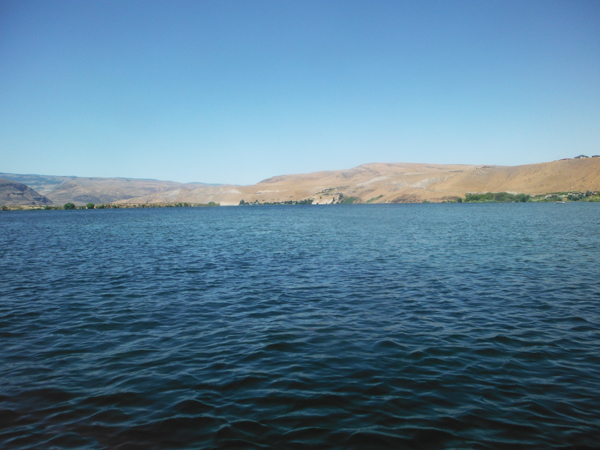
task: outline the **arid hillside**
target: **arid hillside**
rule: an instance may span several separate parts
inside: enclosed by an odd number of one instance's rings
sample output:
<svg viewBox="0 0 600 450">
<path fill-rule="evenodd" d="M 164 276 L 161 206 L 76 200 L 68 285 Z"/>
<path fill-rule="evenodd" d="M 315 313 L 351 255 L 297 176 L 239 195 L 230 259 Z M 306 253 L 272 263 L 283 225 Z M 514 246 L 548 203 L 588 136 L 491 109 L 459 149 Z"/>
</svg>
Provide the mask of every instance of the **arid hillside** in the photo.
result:
<svg viewBox="0 0 600 450">
<path fill-rule="evenodd" d="M 470 193 L 499 192 L 538 194 L 562 191 L 600 190 L 600 158 L 584 158 L 518 166 L 491 166 L 445 165 L 402 163 L 375 163 L 362 165 L 349 170 L 329 171 L 273 177 L 250 186 L 203 186 L 191 188 L 181 186 L 176 189 L 121 201 L 145 203 L 160 202 L 186 202 L 201 203 L 216 202 L 226 205 L 239 204 L 240 200 L 247 202 L 280 202 L 312 198 L 314 203 L 324 204 L 339 200 L 341 194 L 343 198 L 354 197 L 358 203 L 400 203 L 430 201 L 437 202 L 449 200 Z"/>
<path fill-rule="evenodd" d="M 38 206 L 51 205 L 52 201 L 24 184 L 15 182 L 11 180 L 0 178 L 0 205 L 5 206 L 14 206 L 21 205 Z"/>
<path fill-rule="evenodd" d="M 177 202 L 204 203 L 215 202 L 224 205 L 237 205 L 242 200 L 249 203 L 299 201 L 309 199 L 318 204 L 339 202 L 341 198 L 360 203 L 407 203 L 427 201 L 436 202 L 451 200 L 469 193 L 501 192 L 535 194 L 568 191 L 600 190 L 600 157 L 572 159 L 520 166 L 489 166 L 400 163 L 379 163 L 365 164 L 352 169 L 279 176 L 272 177 L 250 186 L 214 185 L 138 179 L 58 177 L 31 175 L 0 174 L 8 178 L 35 186 L 57 205 L 72 202 L 80 205 L 88 202 L 97 203 L 150 203 Z"/>
<path fill-rule="evenodd" d="M 72 202 L 79 205 L 90 202 L 95 203 L 110 203 L 121 200 L 128 200 L 138 197 L 148 195 L 158 196 L 182 186 L 189 186 L 179 183 L 166 181 L 114 178 L 74 178 L 64 182 L 57 186 L 50 192 L 46 195 L 55 203 L 60 205 L 68 202 Z"/>
<path fill-rule="evenodd" d="M 187 184 L 167 181 L 144 179 L 114 178 L 88 178 L 69 176 L 30 175 L 0 173 L 0 177 L 24 184 L 48 197 L 56 205 L 62 205 L 68 202 L 72 202 L 78 205 L 83 205 L 89 202 L 96 203 L 109 203 L 149 195 L 155 196 L 167 191 L 175 191 L 180 188 L 192 189 L 196 187 L 205 185 L 198 183 L 191 183 Z"/>
</svg>

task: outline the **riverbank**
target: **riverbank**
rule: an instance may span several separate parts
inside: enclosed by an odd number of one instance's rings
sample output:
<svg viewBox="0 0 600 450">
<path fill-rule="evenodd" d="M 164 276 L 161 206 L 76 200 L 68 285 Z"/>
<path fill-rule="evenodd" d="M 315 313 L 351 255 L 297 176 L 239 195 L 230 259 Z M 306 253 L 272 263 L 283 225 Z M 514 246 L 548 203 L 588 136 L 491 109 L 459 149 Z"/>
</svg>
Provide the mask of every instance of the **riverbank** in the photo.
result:
<svg viewBox="0 0 600 450">
<path fill-rule="evenodd" d="M 37 206 L 30 205 L 8 206 L 2 206 L 0 210 L 4 211 L 25 210 L 64 210 L 87 209 L 120 209 L 143 208 L 168 208 L 191 207 L 217 207 L 221 205 L 218 203 L 211 202 L 207 204 L 197 203 L 177 202 L 175 203 L 150 203 L 146 204 L 140 203 L 117 203 L 101 204 L 97 205 L 93 204 L 83 205 L 75 205 L 71 203 L 68 203 L 62 206 L 55 205 Z"/>
<path fill-rule="evenodd" d="M 466 194 L 464 198 L 456 196 L 441 202 L 424 201 L 420 202 L 403 202 L 407 203 L 505 203 L 528 202 L 600 202 L 600 191 L 588 191 L 584 192 L 570 191 L 549 193 L 536 195 L 518 194 L 506 193 L 508 192 Z M 72 203 L 68 203 L 62 206 L 54 205 L 41 206 L 37 205 L 5 205 L 0 207 L 1 211 L 30 210 L 54 210 L 89 209 L 119 209 L 142 208 L 168 208 L 191 207 L 211 207 L 222 206 L 218 203 L 213 202 L 205 203 L 175 202 L 159 202 L 155 203 L 109 203 L 96 205 L 92 203 L 85 205 L 76 205 Z M 293 200 L 278 202 L 260 202 L 256 200 L 252 202 L 241 200 L 238 206 L 262 206 L 285 205 L 336 204 L 374 204 L 370 201 L 362 202 L 357 197 L 345 197 L 341 194 L 329 203 L 318 203 L 312 198 L 298 201 Z"/>
</svg>

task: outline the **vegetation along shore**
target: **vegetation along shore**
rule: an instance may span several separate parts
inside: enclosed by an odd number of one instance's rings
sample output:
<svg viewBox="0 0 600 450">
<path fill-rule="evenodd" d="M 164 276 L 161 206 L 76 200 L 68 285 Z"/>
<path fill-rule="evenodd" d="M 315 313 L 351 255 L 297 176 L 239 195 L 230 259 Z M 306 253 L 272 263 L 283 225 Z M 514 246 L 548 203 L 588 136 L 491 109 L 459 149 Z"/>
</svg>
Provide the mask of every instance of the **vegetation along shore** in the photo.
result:
<svg viewBox="0 0 600 450">
<path fill-rule="evenodd" d="M 558 192 L 532 196 L 527 194 L 513 194 L 505 192 L 493 193 L 489 192 L 480 194 L 468 194 L 463 198 L 458 196 L 440 203 L 498 203 L 533 202 L 600 202 L 600 191 L 589 191 L 583 192 Z M 139 208 L 165 208 L 198 207 L 211 207 L 222 206 L 218 203 L 212 202 L 206 204 L 182 202 L 166 203 L 113 203 L 96 205 L 90 202 L 85 205 L 79 205 L 69 202 L 62 206 L 50 205 L 41 206 L 31 205 L 3 205 L 0 210 L 4 211 L 25 210 L 55 210 L 116 209 Z M 299 201 L 267 202 L 262 203 L 257 201 L 251 202 L 240 201 L 239 206 L 299 205 L 313 205 L 313 198 Z M 357 198 L 346 198 L 341 195 L 328 205 L 337 204 L 358 204 Z M 431 203 L 426 200 L 419 203 Z M 373 204 L 368 201 L 364 204 Z"/>
</svg>

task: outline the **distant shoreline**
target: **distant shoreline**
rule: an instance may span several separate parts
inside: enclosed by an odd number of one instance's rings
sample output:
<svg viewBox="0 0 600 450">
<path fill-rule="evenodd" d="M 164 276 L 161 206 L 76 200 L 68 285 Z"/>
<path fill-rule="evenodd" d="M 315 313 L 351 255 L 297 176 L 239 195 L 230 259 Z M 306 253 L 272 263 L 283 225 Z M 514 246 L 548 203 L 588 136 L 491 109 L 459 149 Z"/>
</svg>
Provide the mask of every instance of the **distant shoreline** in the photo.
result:
<svg viewBox="0 0 600 450">
<path fill-rule="evenodd" d="M 532 196 L 524 194 L 511 194 L 507 192 L 475 194 L 467 194 L 465 198 L 459 197 L 440 202 L 421 201 L 415 202 L 376 203 L 355 201 L 354 197 L 346 200 L 342 195 L 337 202 L 327 203 L 313 203 L 310 199 L 302 201 L 268 202 L 263 203 L 257 202 L 252 203 L 241 201 L 239 205 L 225 205 L 229 206 L 241 206 L 245 207 L 272 206 L 316 205 L 320 206 L 360 204 L 436 204 L 459 203 L 549 203 L 558 202 L 562 203 L 587 202 L 600 202 L 600 191 L 588 191 L 584 192 L 559 192 L 543 194 Z M 172 208 L 220 207 L 219 203 L 211 202 L 207 204 L 201 203 L 178 202 L 166 203 L 109 203 L 96 205 L 91 203 L 82 206 L 69 203 L 62 206 L 54 205 L 4 205 L 0 207 L 0 211 L 47 210 L 75 210 L 98 209 L 137 209 Z"/>
</svg>

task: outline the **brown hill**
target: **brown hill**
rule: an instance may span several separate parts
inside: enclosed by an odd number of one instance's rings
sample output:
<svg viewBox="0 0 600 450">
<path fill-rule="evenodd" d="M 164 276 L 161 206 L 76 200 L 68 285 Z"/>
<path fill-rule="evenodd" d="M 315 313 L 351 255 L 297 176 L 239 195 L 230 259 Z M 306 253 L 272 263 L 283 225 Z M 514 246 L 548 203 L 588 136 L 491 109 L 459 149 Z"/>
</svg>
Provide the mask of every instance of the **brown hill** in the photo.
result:
<svg viewBox="0 0 600 450">
<path fill-rule="evenodd" d="M 151 195 L 154 196 L 159 196 L 166 192 L 175 190 L 183 186 L 195 186 L 186 184 L 166 181 L 134 179 L 114 178 L 73 178 L 63 182 L 50 191 L 47 195 L 53 202 L 60 205 L 68 202 L 72 202 L 79 205 L 90 202 L 98 204 L 103 203 L 110 203 L 121 200 L 127 201 L 134 198 Z"/>
<path fill-rule="evenodd" d="M 78 205 L 83 205 L 89 202 L 96 203 L 109 203 L 121 200 L 126 200 L 136 197 L 151 195 L 158 195 L 166 191 L 175 191 L 179 188 L 193 189 L 202 186 L 208 186 L 201 183 L 181 183 L 148 179 L 110 178 L 86 178 L 70 176 L 60 176 L 4 173 L 0 173 L 0 177 L 24 184 L 48 197 L 57 205 L 62 205 L 68 202 L 72 202 Z"/>
<path fill-rule="evenodd" d="M 5 206 L 12 206 L 23 205 L 38 206 L 51 205 L 52 201 L 24 184 L 15 182 L 11 180 L 0 178 L 0 205 Z"/>
<path fill-rule="evenodd" d="M 312 198 L 315 203 L 330 203 L 341 194 L 345 197 L 355 197 L 358 202 L 383 203 L 399 203 L 428 201 L 437 202 L 463 196 L 467 193 L 502 192 L 536 194 L 565 191 L 600 190 L 600 158 L 584 158 L 518 166 L 493 166 L 447 165 L 403 163 L 381 163 L 365 164 L 349 170 L 329 171 L 273 177 L 250 186 L 181 186 L 156 194 L 151 194 L 120 201 L 125 203 L 182 202 L 200 203 L 217 202 L 223 205 L 237 205 L 242 199 L 246 202 L 279 202 Z"/>
<path fill-rule="evenodd" d="M 0 171 L 0 178 L 2 178 L 24 184 L 41 194 L 46 196 L 60 184 L 66 181 L 76 178 L 72 176 L 54 176 L 46 175 L 24 174 L 2 173 Z"/>
<path fill-rule="evenodd" d="M 315 204 L 329 203 L 340 198 L 340 194 L 347 198 L 354 197 L 357 202 L 370 203 L 438 202 L 464 196 L 468 193 L 501 192 L 535 194 L 568 191 L 600 190 L 600 158 L 582 158 L 519 166 L 489 166 L 400 163 L 375 163 L 362 165 L 352 169 L 278 176 L 267 179 L 251 186 L 214 185 L 138 179 L 57 177 L 37 175 L 0 174 L 4 177 L 39 187 L 51 201 L 59 205 L 69 202 L 78 204 L 93 203 L 151 203 L 174 202 L 206 203 L 215 202 L 224 205 L 238 205 L 242 199 L 246 202 L 274 202 L 297 201 L 312 198 Z"/>
</svg>

